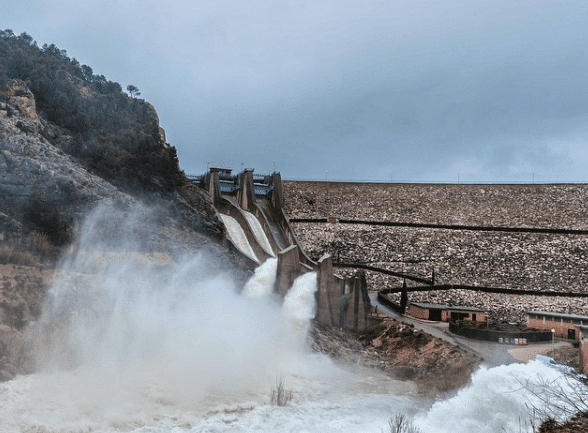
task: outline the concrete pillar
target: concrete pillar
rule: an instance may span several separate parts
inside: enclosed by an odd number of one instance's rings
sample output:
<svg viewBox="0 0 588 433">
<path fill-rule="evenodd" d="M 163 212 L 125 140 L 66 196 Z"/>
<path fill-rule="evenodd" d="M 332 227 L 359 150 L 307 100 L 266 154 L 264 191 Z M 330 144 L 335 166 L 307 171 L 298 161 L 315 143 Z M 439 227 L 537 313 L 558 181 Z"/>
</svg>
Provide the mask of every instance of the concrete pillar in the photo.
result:
<svg viewBox="0 0 588 433">
<path fill-rule="evenodd" d="M 346 329 L 356 332 L 362 332 L 366 330 L 368 326 L 368 318 L 370 305 L 366 303 L 367 291 L 367 285 L 365 277 L 363 273 L 352 279 L 348 280 L 350 291 L 349 295 L 350 301 L 347 306 L 345 325 Z"/>
<path fill-rule="evenodd" d="M 240 179 L 239 204 L 243 210 L 251 211 L 255 202 L 255 198 L 253 182 L 253 170 L 246 170 L 239 175 Z"/>
<path fill-rule="evenodd" d="M 282 182 L 280 173 L 274 172 L 271 179 L 271 185 L 273 186 L 273 190 L 271 199 L 273 207 L 278 211 L 283 208 L 283 197 Z"/>
<path fill-rule="evenodd" d="M 297 245 L 292 245 L 278 253 L 278 260 L 276 284 L 275 291 L 283 297 L 291 287 L 295 279 L 306 272 L 306 269 L 301 265 L 299 257 L 299 251 Z"/>
<path fill-rule="evenodd" d="M 317 297 L 317 309 L 316 318 L 319 323 L 330 326 L 335 326 L 339 325 L 339 307 L 340 299 L 336 299 L 334 304 L 331 302 L 333 286 L 333 269 L 331 256 L 327 254 L 319 259 L 317 273 L 318 284 Z"/>
<path fill-rule="evenodd" d="M 213 205 L 218 208 L 218 206 L 221 200 L 221 194 L 219 178 L 219 171 L 212 171 L 207 174 L 207 187 L 209 195 L 213 202 Z"/>
</svg>

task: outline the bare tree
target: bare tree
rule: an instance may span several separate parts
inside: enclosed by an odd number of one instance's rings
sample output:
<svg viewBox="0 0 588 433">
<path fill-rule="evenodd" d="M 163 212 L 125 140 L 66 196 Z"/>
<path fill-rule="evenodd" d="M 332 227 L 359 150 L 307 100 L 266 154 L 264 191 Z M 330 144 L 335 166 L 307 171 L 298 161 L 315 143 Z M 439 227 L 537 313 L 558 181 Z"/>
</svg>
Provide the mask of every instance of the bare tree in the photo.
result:
<svg viewBox="0 0 588 433">
<path fill-rule="evenodd" d="M 523 388 L 536 398 L 539 403 L 532 406 L 532 411 L 538 418 L 546 420 L 568 418 L 576 414 L 588 411 L 588 385 L 586 381 L 586 377 L 572 372 L 565 372 L 561 378 L 553 379 L 542 378 L 536 381 L 531 380 L 519 381 Z"/>
<path fill-rule="evenodd" d="M 398 414 L 394 417 L 389 420 L 390 433 L 420 433 L 420 430 L 410 423 L 407 419 L 404 414 Z"/>
</svg>

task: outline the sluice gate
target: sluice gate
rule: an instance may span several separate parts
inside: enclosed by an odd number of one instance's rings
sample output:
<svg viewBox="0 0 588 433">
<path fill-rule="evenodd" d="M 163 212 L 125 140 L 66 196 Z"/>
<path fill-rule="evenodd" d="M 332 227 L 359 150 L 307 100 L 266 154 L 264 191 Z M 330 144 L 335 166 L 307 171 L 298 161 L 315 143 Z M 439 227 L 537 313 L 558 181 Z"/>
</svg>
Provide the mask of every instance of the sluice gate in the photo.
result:
<svg viewBox="0 0 588 433">
<path fill-rule="evenodd" d="M 317 308 L 315 319 L 321 324 L 338 327 L 357 332 L 362 332 L 370 326 L 370 317 L 371 307 L 365 277 L 361 273 L 355 278 L 343 278 L 334 274 L 331 255 L 325 255 L 317 262 L 310 259 L 301 247 L 297 239 L 283 208 L 281 174 L 276 172 L 270 175 L 257 175 L 252 168 L 234 175 L 230 169 L 210 168 L 206 174 L 199 176 L 188 176 L 193 183 L 207 191 L 227 230 L 227 238 L 255 267 L 276 256 L 278 260 L 276 283 L 273 291 L 284 297 L 296 278 L 308 272 L 316 271 L 318 287 L 316 294 Z"/>
</svg>

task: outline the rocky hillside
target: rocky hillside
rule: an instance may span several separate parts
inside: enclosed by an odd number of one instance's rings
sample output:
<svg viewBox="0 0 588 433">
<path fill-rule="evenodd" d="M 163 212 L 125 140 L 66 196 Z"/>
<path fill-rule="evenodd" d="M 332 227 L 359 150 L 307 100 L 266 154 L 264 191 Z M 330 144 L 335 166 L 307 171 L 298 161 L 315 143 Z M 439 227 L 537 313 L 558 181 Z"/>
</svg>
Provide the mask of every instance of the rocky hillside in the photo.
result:
<svg viewBox="0 0 588 433">
<path fill-rule="evenodd" d="M 477 355 L 442 339 L 436 338 L 409 325 L 386 318 L 375 328 L 360 337 L 354 336 L 342 330 L 315 325 L 311 332 L 313 349 L 318 352 L 327 354 L 334 359 L 343 363 L 368 366 L 380 369 L 393 377 L 412 381 L 418 386 L 419 392 L 427 394 L 444 393 L 460 388 L 468 382 L 472 372 L 482 363 L 482 359 Z"/>
<path fill-rule="evenodd" d="M 121 179 L 113 180 L 100 175 L 74 156 L 68 154 L 58 145 L 46 137 L 57 136 L 56 130 L 60 130 L 58 141 L 62 143 L 73 140 L 72 136 L 64 135 L 66 131 L 46 121 L 37 109 L 34 95 L 22 80 L 8 80 L 0 88 L 0 174 L 0 222 L 3 236 L 7 238 L 34 233 L 45 235 L 52 246 L 62 246 L 70 240 L 75 221 L 94 205 L 105 200 L 125 206 L 140 202 L 152 203 L 165 210 L 164 215 L 182 222 L 188 228 L 200 233 L 205 237 L 220 238 L 223 232 L 208 199 L 187 182 L 179 185 L 175 192 L 151 192 L 124 185 Z"/>
<path fill-rule="evenodd" d="M 169 262 L 205 249 L 214 257 L 223 257 L 218 266 L 233 269 L 237 277 L 244 277 L 249 270 L 224 238 L 224 228 L 207 195 L 191 184 L 179 167 L 175 148 L 167 142 L 154 108 L 151 104 L 123 91 L 120 85 L 94 74 L 89 66 L 80 64 L 53 45 L 40 47 L 25 33 L 19 36 L 6 29 L 0 32 L 0 380 L 6 380 L 23 371 L 24 343 L 28 324 L 37 320 L 54 275 L 56 265 L 65 252 L 76 248 L 76 240 L 85 235 L 80 228 L 86 216 L 97 209 L 106 209 L 93 223 L 93 230 L 102 237 L 103 244 L 145 255 L 159 254 Z M 121 245 L 131 231 L 132 245 Z"/>
<path fill-rule="evenodd" d="M 73 222 L 99 201 L 108 200 L 123 205 L 138 201 L 159 206 L 163 209 L 162 216 L 172 218 L 190 231 L 202 234 L 202 239 L 222 239 L 224 229 L 207 197 L 190 183 L 180 169 L 175 148 L 165 141 L 165 136 L 153 105 L 124 92 L 119 84 L 94 74 L 89 66 L 80 64 L 53 45 L 39 47 L 26 32 L 17 37 L 10 30 L 0 31 L 0 174 L 0 224 L 4 235 L 36 232 L 46 236 L 51 244 L 58 247 L 71 241 Z"/>
</svg>

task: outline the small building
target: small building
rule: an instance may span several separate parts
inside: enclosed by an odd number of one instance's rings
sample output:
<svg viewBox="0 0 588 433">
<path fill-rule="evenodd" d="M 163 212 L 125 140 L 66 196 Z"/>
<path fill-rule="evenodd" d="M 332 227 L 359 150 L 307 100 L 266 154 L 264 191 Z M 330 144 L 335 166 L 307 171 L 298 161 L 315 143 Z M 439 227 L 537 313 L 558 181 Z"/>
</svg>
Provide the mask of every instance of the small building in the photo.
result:
<svg viewBox="0 0 588 433">
<path fill-rule="evenodd" d="M 530 328 L 544 330 L 554 330 L 554 337 L 565 338 L 572 340 L 579 340 L 579 326 L 588 326 L 588 316 L 577 315 L 561 313 L 538 311 L 527 311 L 527 326 Z"/>
<path fill-rule="evenodd" d="M 445 322 L 461 320 L 467 320 L 477 322 L 484 322 L 486 319 L 485 311 L 474 307 L 452 306 L 441 304 L 431 304 L 427 303 L 411 302 L 407 308 L 406 314 L 418 319 L 434 321 L 440 321 Z"/>
</svg>

